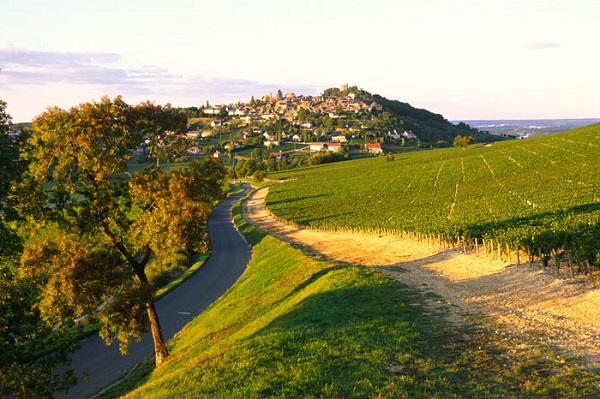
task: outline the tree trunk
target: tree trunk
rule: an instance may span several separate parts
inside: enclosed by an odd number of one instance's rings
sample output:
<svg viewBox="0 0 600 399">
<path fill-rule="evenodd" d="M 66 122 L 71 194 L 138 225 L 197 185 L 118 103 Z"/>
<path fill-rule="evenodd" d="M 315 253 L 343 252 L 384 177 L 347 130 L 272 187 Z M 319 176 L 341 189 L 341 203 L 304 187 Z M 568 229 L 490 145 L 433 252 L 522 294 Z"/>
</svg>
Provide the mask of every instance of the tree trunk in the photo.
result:
<svg viewBox="0 0 600 399">
<path fill-rule="evenodd" d="M 155 363 L 158 368 L 169 355 L 167 347 L 163 337 L 163 335 L 159 320 L 155 308 L 154 303 L 147 303 L 146 308 L 149 320 L 150 326 L 151 331 L 154 344 L 155 356 Z"/>
<path fill-rule="evenodd" d="M 152 335 L 154 345 L 155 357 L 155 363 L 158 368 L 169 355 L 167 347 L 165 342 L 157 313 L 153 302 L 146 302 L 146 309 Z M 146 247 L 144 257 L 140 262 L 136 262 L 132 264 L 135 273 L 139 279 L 143 287 L 151 288 L 145 272 L 145 268 L 150 258 L 151 250 Z"/>
</svg>

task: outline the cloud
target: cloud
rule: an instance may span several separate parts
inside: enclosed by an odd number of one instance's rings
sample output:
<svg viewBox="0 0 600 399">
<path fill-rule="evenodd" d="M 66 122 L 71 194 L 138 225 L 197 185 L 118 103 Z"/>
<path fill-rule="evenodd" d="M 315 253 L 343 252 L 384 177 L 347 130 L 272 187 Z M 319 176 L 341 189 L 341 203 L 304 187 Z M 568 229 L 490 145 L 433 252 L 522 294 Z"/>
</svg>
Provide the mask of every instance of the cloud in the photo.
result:
<svg viewBox="0 0 600 399">
<path fill-rule="evenodd" d="M 12 107 L 17 109 L 12 113 L 17 120 L 28 120 L 42 111 L 46 106 L 59 104 L 63 106 L 96 99 L 103 95 L 123 95 L 126 101 L 133 102 L 150 100 L 164 103 L 168 102 L 178 106 L 200 106 L 208 100 L 212 104 L 248 101 L 252 96 L 259 97 L 268 93 L 275 93 L 279 88 L 285 93 L 291 91 L 306 95 L 317 95 L 324 87 L 310 84 L 283 84 L 259 82 L 245 79 L 223 77 L 187 76 L 169 71 L 156 65 L 147 65 L 136 68 L 125 68 L 120 65 L 121 55 L 113 53 L 93 53 L 75 52 L 61 53 L 0 48 L 0 81 Z"/>
<path fill-rule="evenodd" d="M 65 53 L 34 51 L 15 49 L 0 49 L 0 65 L 7 84 L 12 85 L 34 85 L 56 83 L 89 84 L 98 85 L 138 85 L 142 82 L 150 80 L 160 80 L 177 78 L 177 75 L 173 75 L 162 69 L 154 67 L 146 67 L 135 70 L 127 70 L 116 65 L 121 59 L 121 55 L 114 53 L 87 53 L 69 52 Z"/>
<path fill-rule="evenodd" d="M 18 49 L 0 49 L 0 67 L 2 71 L 0 78 L 8 86 L 58 84 L 95 85 L 119 89 L 136 94 L 145 94 L 155 92 L 176 95 L 184 93 L 201 93 L 202 97 L 225 99 L 235 98 L 239 99 L 241 95 L 248 96 L 261 96 L 266 93 L 275 92 L 279 89 L 283 91 L 298 91 L 304 94 L 317 94 L 317 86 L 304 84 L 279 86 L 272 83 L 263 83 L 242 79 L 220 78 L 209 78 L 201 76 L 187 77 L 153 65 L 130 69 L 120 67 L 121 56 L 115 53 L 51 52 L 34 51 Z"/>
<path fill-rule="evenodd" d="M 556 42 L 543 42 L 539 41 L 541 42 L 533 42 L 523 43 L 521 46 L 522 48 L 535 50 L 546 49 L 550 49 L 561 48 L 563 44 Z"/>
<path fill-rule="evenodd" d="M 107 63 L 116 62 L 121 59 L 120 55 L 115 53 L 98 53 L 94 52 L 90 53 L 62 52 L 64 53 L 54 52 L 33 51 L 21 49 L 0 49 L 0 63 L 12 65 L 25 65 L 31 67 L 60 67 L 98 63 Z"/>
</svg>

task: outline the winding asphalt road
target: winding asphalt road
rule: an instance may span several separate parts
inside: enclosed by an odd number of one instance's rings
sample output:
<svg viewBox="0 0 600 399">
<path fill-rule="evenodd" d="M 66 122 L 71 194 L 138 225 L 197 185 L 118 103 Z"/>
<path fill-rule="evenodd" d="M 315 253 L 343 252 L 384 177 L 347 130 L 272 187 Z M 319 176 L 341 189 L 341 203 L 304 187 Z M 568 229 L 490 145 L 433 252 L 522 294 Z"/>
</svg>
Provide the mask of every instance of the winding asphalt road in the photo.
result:
<svg viewBox="0 0 600 399">
<path fill-rule="evenodd" d="M 237 230 L 231 219 L 231 209 L 233 204 L 250 190 L 250 185 L 245 183 L 244 192 L 230 197 L 215 207 L 208 220 L 208 228 L 213 252 L 206 264 L 182 285 L 157 302 L 156 306 L 165 339 L 170 339 L 189 322 L 223 294 L 236 282 L 243 272 L 251 256 L 251 249 Z M 58 395 L 57 398 L 89 398 L 114 383 L 144 359 L 153 354 L 153 343 L 150 334 L 146 334 L 139 343 L 132 343 L 129 348 L 130 353 L 124 356 L 119 353 L 117 341 L 108 347 L 97 334 L 82 341 L 80 349 L 74 353 L 72 357 L 75 374 L 79 382 L 69 391 L 68 395 Z"/>
</svg>

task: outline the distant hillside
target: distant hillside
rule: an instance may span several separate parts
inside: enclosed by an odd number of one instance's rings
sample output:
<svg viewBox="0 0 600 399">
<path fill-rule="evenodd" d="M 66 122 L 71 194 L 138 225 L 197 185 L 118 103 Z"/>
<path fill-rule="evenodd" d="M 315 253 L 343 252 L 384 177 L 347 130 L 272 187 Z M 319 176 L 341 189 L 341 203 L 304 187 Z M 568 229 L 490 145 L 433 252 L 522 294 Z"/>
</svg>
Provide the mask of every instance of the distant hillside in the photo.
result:
<svg viewBox="0 0 600 399">
<path fill-rule="evenodd" d="M 353 86 L 345 90 L 341 90 L 337 88 L 331 88 L 324 91 L 324 96 L 346 96 L 350 94 L 354 94 L 358 98 L 368 103 L 373 102 L 383 105 L 383 113 L 388 113 L 389 117 L 384 119 L 392 130 L 403 131 L 411 131 L 418 136 L 421 141 L 425 143 L 434 144 L 445 141 L 451 144 L 457 135 L 463 136 L 468 135 L 473 136 L 477 142 L 493 142 L 506 139 L 506 137 L 497 135 L 492 135 L 485 131 L 481 131 L 464 123 L 453 124 L 441 115 L 428 110 L 416 108 L 407 103 L 401 102 L 397 100 L 391 100 L 377 94 L 372 94 L 366 91 Z"/>
</svg>

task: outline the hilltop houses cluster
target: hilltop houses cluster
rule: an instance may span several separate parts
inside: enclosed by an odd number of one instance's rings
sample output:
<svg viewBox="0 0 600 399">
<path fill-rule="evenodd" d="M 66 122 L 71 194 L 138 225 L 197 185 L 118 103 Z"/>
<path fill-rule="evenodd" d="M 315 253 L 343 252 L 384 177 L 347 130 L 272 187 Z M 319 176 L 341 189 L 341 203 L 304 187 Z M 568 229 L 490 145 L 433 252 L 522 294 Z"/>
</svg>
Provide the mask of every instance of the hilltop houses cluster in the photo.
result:
<svg viewBox="0 0 600 399">
<path fill-rule="evenodd" d="M 344 114 L 364 112 L 381 111 L 383 106 L 374 102 L 369 104 L 355 97 L 352 93 L 342 97 L 311 96 L 295 95 L 292 91 L 284 95 L 279 90 L 276 96 L 268 94 L 257 100 L 253 99 L 247 103 L 240 102 L 227 105 L 206 106 L 201 111 L 207 116 L 220 116 L 239 117 L 247 122 L 265 120 L 277 120 L 283 118 L 299 125 L 303 124 L 298 119 L 299 110 L 305 109 L 317 115 L 328 115 L 332 118 L 343 118 Z"/>
<path fill-rule="evenodd" d="M 384 110 L 382 105 L 375 102 L 366 102 L 357 98 L 353 92 L 343 96 L 311 96 L 297 95 L 291 91 L 284 95 L 280 90 L 274 95 L 268 94 L 259 99 L 252 98 L 248 103 L 241 102 L 212 106 L 208 104 L 200 109 L 203 116 L 215 119 L 210 123 L 211 128 L 222 126 L 224 118 L 237 119 L 249 126 L 255 123 L 280 120 L 284 119 L 291 124 L 310 131 L 314 129 L 313 123 L 307 118 L 301 116 L 302 110 L 308 111 L 310 115 L 321 116 L 328 116 L 333 119 L 345 119 L 352 114 L 379 112 Z M 340 152 L 347 141 L 346 136 L 333 131 L 328 134 L 329 142 L 303 143 L 308 145 L 307 149 L 311 152 Z M 297 134 L 289 134 L 283 133 L 276 137 L 276 136 L 258 129 L 252 129 L 243 133 L 243 140 L 251 137 L 264 136 L 263 144 L 267 147 L 280 146 L 280 140 L 292 142 L 301 142 L 301 137 Z M 210 130 L 203 131 L 192 131 L 187 133 L 187 139 L 205 139 L 211 137 L 214 133 Z M 383 153 L 380 144 L 373 144 L 367 151 L 376 154 Z M 350 126 L 347 131 L 354 132 L 362 131 L 367 126 Z"/>
</svg>

